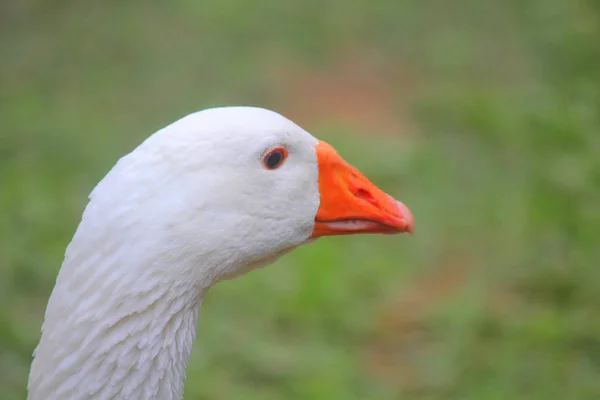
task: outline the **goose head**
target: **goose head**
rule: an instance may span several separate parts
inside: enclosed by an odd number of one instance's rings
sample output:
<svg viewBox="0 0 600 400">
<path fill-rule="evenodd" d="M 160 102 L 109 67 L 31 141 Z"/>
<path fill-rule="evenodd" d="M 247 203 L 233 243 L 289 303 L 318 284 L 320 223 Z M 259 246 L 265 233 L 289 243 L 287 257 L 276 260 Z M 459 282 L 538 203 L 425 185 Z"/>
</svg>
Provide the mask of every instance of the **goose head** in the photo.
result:
<svg viewBox="0 0 600 400">
<path fill-rule="evenodd" d="M 183 377 L 195 334 L 196 317 L 204 294 L 216 282 L 238 276 L 255 268 L 267 265 L 298 246 L 323 236 L 365 233 L 412 233 L 414 221 L 408 208 L 378 188 L 347 162 L 330 146 L 275 112 L 253 107 L 227 107 L 206 110 L 189 115 L 158 131 L 121 159 L 93 190 L 81 221 L 67 251 L 47 307 L 40 343 L 36 350 L 29 381 L 30 399 L 176 399 L 181 397 Z"/>
<path fill-rule="evenodd" d="M 391 233 L 412 232 L 414 224 L 412 215 L 408 208 L 385 193 L 349 164 L 328 144 L 317 139 L 297 125 L 279 114 L 265 109 L 250 107 L 226 107 L 206 110 L 189 115 L 154 134 L 134 151 L 122 159 L 92 193 L 91 202 L 95 207 L 85 214 L 102 215 L 104 226 L 100 229 L 108 229 L 124 243 L 187 255 L 197 259 L 200 265 L 213 265 L 210 271 L 204 270 L 199 278 L 208 279 L 208 283 L 231 278 L 256 267 L 265 265 L 298 246 L 322 236 L 367 233 Z"/>
</svg>

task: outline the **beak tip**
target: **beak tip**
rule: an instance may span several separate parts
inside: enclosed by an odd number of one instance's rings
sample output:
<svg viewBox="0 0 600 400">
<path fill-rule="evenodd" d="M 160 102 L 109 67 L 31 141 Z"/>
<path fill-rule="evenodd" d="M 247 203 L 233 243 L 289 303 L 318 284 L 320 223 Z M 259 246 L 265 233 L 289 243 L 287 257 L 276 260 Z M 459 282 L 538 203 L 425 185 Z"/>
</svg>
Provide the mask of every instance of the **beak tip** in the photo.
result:
<svg viewBox="0 0 600 400">
<path fill-rule="evenodd" d="M 414 217 L 412 213 L 408 207 L 401 202 L 394 199 L 397 208 L 402 218 L 406 223 L 404 231 L 408 233 L 412 236 L 414 233 Z"/>
<path fill-rule="evenodd" d="M 405 232 L 412 236 L 413 236 L 414 232 L 414 225 L 409 222 L 406 219 L 406 224 L 403 230 Z"/>
</svg>

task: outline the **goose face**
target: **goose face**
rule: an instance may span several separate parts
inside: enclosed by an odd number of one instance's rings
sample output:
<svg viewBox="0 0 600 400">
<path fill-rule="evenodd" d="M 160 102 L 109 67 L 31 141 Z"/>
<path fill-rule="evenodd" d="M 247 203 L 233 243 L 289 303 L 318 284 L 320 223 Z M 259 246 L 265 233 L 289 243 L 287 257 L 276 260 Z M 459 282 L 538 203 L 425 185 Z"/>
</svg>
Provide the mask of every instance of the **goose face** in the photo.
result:
<svg viewBox="0 0 600 400">
<path fill-rule="evenodd" d="M 168 252 L 190 255 L 205 263 L 207 258 L 214 265 L 223 265 L 213 274 L 213 281 L 234 277 L 258 266 L 266 265 L 293 248 L 322 236 L 362 233 L 390 233 L 411 232 L 413 223 L 410 211 L 371 183 L 357 170 L 341 158 L 330 145 L 315 138 L 297 125 L 275 112 L 253 107 L 226 107 L 206 110 L 185 117 L 154 134 L 134 151 L 123 158 L 92 194 L 92 203 L 104 204 L 108 215 L 116 208 L 127 208 L 126 218 L 110 224 L 136 228 L 139 233 L 126 237 L 151 237 L 153 243 L 169 244 Z M 113 204 L 117 192 L 120 196 L 117 204 Z"/>
</svg>

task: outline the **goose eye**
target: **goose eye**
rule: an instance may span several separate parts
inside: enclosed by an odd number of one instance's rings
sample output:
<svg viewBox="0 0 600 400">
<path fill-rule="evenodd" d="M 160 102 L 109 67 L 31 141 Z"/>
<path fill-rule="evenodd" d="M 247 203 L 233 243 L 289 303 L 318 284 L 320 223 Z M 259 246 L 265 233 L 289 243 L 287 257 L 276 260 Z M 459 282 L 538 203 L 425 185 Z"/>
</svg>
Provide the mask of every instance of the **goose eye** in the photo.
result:
<svg viewBox="0 0 600 400">
<path fill-rule="evenodd" d="M 262 160 L 264 165 L 267 169 L 272 169 L 270 170 L 276 169 L 281 166 L 286 159 L 288 154 L 286 149 L 282 147 L 276 147 L 264 155 Z"/>
</svg>

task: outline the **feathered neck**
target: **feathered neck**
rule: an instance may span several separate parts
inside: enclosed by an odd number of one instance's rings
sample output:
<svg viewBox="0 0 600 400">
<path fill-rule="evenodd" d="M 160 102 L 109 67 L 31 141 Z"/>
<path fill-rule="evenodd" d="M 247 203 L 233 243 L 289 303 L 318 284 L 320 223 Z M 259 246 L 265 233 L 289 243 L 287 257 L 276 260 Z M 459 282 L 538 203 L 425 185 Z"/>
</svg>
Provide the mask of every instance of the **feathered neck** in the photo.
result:
<svg viewBox="0 0 600 400">
<path fill-rule="evenodd" d="M 181 399 L 183 392 L 183 381 L 196 330 L 198 314 L 205 290 L 185 281 L 165 282 L 164 277 L 151 273 L 140 274 L 104 275 L 86 283 L 66 282 L 61 275 L 49 301 L 41 342 L 36 350 L 29 383 L 30 400 L 45 399 Z M 103 267 L 96 262 L 95 267 L 100 271 Z M 174 266 L 165 264 L 165 270 Z"/>
<path fill-rule="evenodd" d="M 212 284 L 218 271 L 226 266 L 223 259 L 212 256 L 210 247 L 204 252 L 185 244 L 177 244 L 136 224 L 128 215 L 127 208 L 98 208 L 96 202 L 92 199 L 70 244 L 47 307 L 40 343 L 36 349 L 28 384 L 29 400 L 130 399 L 178 399 L 182 397 L 185 372 L 195 335 L 198 312 L 205 293 Z"/>
</svg>

